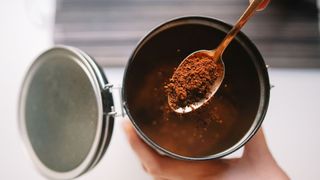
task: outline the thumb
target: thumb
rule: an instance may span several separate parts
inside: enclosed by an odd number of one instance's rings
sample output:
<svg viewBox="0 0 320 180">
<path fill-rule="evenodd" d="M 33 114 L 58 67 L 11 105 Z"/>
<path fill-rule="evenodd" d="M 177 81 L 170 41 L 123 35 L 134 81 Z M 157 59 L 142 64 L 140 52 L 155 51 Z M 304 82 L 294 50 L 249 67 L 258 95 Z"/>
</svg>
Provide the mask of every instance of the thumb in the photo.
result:
<svg viewBox="0 0 320 180">
<path fill-rule="evenodd" d="M 245 146 L 244 151 L 243 157 L 245 158 L 256 159 L 260 159 L 265 157 L 269 158 L 271 155 L 271 154 L 268 148 L 262 128 L 260 128 L 254 136 L 249 141 Z"/>
<path fill-rule="evenodd" d="M 286 174 L 276 162 L 268 148 L 264 135 L 262 128 L 260 128 L 254 137 L 247 143 L 245 147 L 244 152 L 242 159 L 252 165 L 254 165 L 251 167 L 258 169 L 263 169 L 263 174 L 272 177 L 278 177 L 278 179 L 289 179 L 289 178 Z M 275 179 L 273 178 L 265 178 L 268 179 Z"/>
</svg>

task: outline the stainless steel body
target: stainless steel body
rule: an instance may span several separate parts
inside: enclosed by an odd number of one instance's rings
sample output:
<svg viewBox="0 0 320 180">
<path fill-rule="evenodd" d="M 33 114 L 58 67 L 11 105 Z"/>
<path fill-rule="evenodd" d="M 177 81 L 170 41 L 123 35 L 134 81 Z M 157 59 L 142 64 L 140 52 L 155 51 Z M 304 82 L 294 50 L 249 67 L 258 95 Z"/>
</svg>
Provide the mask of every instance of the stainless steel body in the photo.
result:
<svg viewBox="0 0 320 180">
<path fill-rule="evenodd" d="M 168 22 L 161 25 L 153 30 L 140 41 L 130 58 L 127 64 L 123 84 L 123 99 L 127 113 L 142 139 L 152 147 L 158 151 L 171 157 L 184 160 L 204 160 L 220 158 L 233 152 L 241 147 L 253 136 L 260 126 L 264 118 L 267 111 L 269 99 L 270 87 L 267 69 L 262 57 L 258 50 L 255 46 L 243 33 L 239 33 L 235 39 L 226 50 L 223 57 L 226 68 L 226 73 L 224 81 L 225 87 L 227 84 L 234 86 L 230 93 L 234 100 L 234 104 L 245 107 L 238 111 L 243 111 L 243 116 L 247 116 L 247 120 L 243 119 L 243 122 L 237 122 L 232 125 L 237 126 L 231 129 L 229 133 L 234 135 L 219 141 L 224 147 L 218 147 L 210 152 L 203 152 L 196 154 L 189 152 L 174 152 L 180 141 L 182 141 L 188 136 L 177 134 L 180 130 L 183 135 L 184 132 L 177 127 L 172 127 L 170 131 L 166 131 L 166 126 L 160 128 L 156 127 L 167 122 L 160 120 L 155 120 L 154 126 L 149 122 L 153 121 L 158 116 L 164 116 L 164 113 L 151 108 L 157 103 L 158 96 L 150 95 L 150 98 L 146 98 L 147 94 L 155 89 L 161 88 L 166 81 L 162 80 L 157 81 L 157 75 L 153 76 L 154 80 L 162 86 L 155 85 L 150 87 L 144 85 L 148 83 L 152 85 L 152 81 L 147 77 L 156 74 L 152 71 L 159 71 L 155 73 L 166 74 L 166 78 L 171 77 L 165 69 L 177 67 L 182 60 L 189 54 L 200 49 L 214 49 L 232 27 L 221 21 L 215 19 L 204 17 L 183 17 Z M 175 123 L 173 118 L 170 123 L 167 123 L 167 129 L 171 126 L 181 126 L 183 129 L 183 123 Z M 175 139 L 176 145 L 169 144 L 161 138 L 171 139 Z M 189 145 L 179 149 L 187 148 L 197 150 L 191 146 L 196 146 L 199 144 Z M 147 108 L 153 113 L 146 113 Z M 138 95 L 140 91 L 144 91 L 142 95 Z M 165 102 L 161 102 L 159 106 L 163 106 Z M 160 71 L 157 67 L 163 67 Z M 145 105 L 140 103 L 142 100 Z M 171 133 L 176 135 L 167 135 Z M 175 136 L 181 136 L 180 139 Z M 176 119 L 180 119 L 177 115 Z M 160 133 L 164 131 L 167 133 Z M 150 88 L 150 90 L 144 90 Z"/>
</svg>

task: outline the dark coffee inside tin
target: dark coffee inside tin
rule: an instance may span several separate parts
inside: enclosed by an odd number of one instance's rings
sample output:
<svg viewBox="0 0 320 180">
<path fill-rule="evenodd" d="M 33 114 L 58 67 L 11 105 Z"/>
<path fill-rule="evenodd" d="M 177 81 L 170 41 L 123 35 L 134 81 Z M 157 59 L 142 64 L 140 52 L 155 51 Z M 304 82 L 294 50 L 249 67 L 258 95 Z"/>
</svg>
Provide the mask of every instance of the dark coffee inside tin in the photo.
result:
<svg viewBox="0 0 320 180">
<path fill-rule="evenodd" d="M 127 111 L 129 116 L 144 139 L 150 144 L 174 157 L 191 158 L 203 158 L 218 154 L 233 148 L 232 152 L 238 148 L 252 135 L 262 122 L 267 106 L 269 95 L 269 83 L 265 66 L 260 54 L 253 44 L 241 32 L 226 50 L 223 57 L 226 68 L 224 81 L 212 100 L 204 107 L 194 112 L 183 115 L 175 113 L 169 108 L 166 94 L 163 87 L 172 75 L 174 68 L 178 66 L 183 59 L 192 52 L 202 49 L 215 49 L 231 26 L 216 20 L 205 18 L 194 18 L 190 17 L 171 21 L 157 28 L 142 40 L 134 52 L 128 64 L 125 75 L 123 93 Z"/>
</svg>

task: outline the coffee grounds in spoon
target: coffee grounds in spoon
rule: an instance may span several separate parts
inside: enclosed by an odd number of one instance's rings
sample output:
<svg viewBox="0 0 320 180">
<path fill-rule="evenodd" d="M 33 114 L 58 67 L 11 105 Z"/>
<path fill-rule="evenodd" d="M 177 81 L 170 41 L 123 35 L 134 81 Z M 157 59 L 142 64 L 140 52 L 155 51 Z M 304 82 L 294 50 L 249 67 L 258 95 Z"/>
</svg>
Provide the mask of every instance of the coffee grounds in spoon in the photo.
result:
<svg viewBox="0 0 320 180">
<path fill-rule="evenodd" d="M 195 53 L 187 58 L 184 62 L 179 68 L 175 70 L 174 75 L 164 87 L 169 99 L 171 106 L 176 109 L 180 107 L 185 107 L 200 101 L 201 100 L 210 96 L 212 86 L 213 86 L 218 76 L 219 76 L 217 64 L 213 60 L 211 57 L 203 53 Z"/>
</svg>

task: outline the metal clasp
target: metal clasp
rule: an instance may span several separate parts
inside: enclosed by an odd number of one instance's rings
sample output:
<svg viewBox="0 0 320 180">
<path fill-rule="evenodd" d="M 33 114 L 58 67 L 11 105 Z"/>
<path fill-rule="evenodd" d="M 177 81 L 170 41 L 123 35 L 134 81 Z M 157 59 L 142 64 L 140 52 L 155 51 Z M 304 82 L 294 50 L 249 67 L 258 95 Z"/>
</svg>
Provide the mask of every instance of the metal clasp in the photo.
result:
<svg viewBox="0 0 320 180">
<path fill-rule="evenodd" d="M 125 111 L 124 111 L 122 95 L 121 90 L 122 92 L 122 87 L 120 85 L 116 86 L 115 86 L 112 84 L 106 84 L 103 88 L 104 91 L 109 91 L 112 95 L 113 100 L 114 104 L 115 105 L 111 107 L 111 111 L 107 114 L 110 116 L 119 117 L 124 117 L 125 115 Z"/>
</svg>

